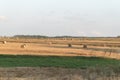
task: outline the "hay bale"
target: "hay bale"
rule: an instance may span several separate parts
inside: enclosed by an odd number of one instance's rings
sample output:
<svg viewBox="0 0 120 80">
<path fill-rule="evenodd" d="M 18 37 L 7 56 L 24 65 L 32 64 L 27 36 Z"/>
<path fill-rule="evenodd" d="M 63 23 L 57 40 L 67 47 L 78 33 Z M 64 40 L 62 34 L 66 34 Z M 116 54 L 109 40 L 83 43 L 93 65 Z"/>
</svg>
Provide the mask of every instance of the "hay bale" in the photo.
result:
<svg viewBox="0 0 120 80">
<path fill-rule="evenodd" d="M 72 44 L 68 44 L 68 47 L 72 47 Z"/>
<path fill-rule="evenodd" d="M 3 44 L 6 44 L 8 42 L 4 41 L 3 40 Z"/>
<path fill-rule="evenodd" d="M 87 48 L 87 44 L 86 46 L 84 43 L 83 48 Z"/>
<path fill-rule="evenodd" d="M 21 47 L 21 48 L 25 48 L 26 46 L 26 44 L 22 44 Z"/>
</svg>

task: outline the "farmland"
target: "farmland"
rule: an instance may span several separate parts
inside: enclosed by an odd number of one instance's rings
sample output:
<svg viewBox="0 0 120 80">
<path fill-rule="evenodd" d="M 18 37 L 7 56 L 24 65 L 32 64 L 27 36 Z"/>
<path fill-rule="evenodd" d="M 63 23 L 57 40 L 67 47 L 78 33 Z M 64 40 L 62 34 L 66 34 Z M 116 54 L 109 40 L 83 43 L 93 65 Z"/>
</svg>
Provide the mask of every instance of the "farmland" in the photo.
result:
<svg viewBox="0 0 120 80">
<path fill-rule="evenodd" d="M 75 57 L 77 56 L 73 57 L 65 57 L 61 56 L 63 57 L 53 56 L 36 56 L 20 55 L 22 56 L 18 55 L 0 55 L 0 67 L 54 67 L 69 68 L 75 68 L 86 69 L 90 67 L 100 67 L 98 66 L 105 68 L 103 67 L 108 67 L 113 65 L 117 67 L 119 67 L 120 65 L 120 60 L 110 59 L 103 58 L 93 57 Z"/>
<path fill-rule="evenodd" d="M 56 80 L 64 80 L 64 79 L 68 80 L 73 79 L 82 80 L 87 79 L 98 80 L 111 79 L 116 80 L 119 78 L 120 72 L 120 60 L 113 59 L 101 58 L 95 57 L 91 57 L 73 56 L 74 57 L 70 56 L 71 57 L 65 56 L 43 56 L 19 55 L 0 55 L 0 72 L 1 80 L 40 80 L 38 79 L 47 80 L 45 79 L 51 80 L 49 79 Z"/>
<path fill-rule="evenodd" d="M 0 54 L 4 54 L 21 55 L 33 55 L 54 56 L 85 56 L 100 57 L 113 58 L 120 59 L 120 54 L 119 56 L 120 50 L 120 39 L 118 38 L 43 38 L 37 39 L 21 38 L 1 38 L 0 41 Z M 25 48 L 21 48 L 21 44 L 22 45 L 24 44 L 26 45 Z M 8 42 L 5 44 L 3 44 L 3 40 L 4 41 Z M 84 48 L 83 45 L 86 45 L 87 47 L 88 48 Z M 68 44 L 71 44 L 71 47 L 68 46 Z"/>
<path fill-rule="evenodd" d="M 108 80 L 106 79 L 118 80 L 120 75 L 120 39 L 118 38 L 42 38 L 38 39 L 22 38 L 0 38 L 0 72 L 1 80 L 40 80 L 38 79 L 44 80 L 48 79 L 49 80 L 95 80 Z M 87 46 L 85 48 L 84 44 L 85 45 Z"/>
</svg>

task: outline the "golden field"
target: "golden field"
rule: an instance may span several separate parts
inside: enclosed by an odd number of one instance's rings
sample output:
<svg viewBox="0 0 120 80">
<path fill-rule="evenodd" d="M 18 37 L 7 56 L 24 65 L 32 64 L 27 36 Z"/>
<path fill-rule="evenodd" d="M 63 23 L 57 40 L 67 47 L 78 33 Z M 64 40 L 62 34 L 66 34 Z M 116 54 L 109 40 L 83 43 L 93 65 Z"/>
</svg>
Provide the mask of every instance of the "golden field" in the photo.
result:
<svg viewBox="0 0 120 80">
<path fill-rule="evenodd" d="M 38 39 L 22 38 L 0 38 L 0 54 L 4 54 L 21 55 L 45 55 L 50 56 L 48 55 L 57 56 L 91 56 L 104 57 L 120 59 L 120 39 L 118 38 L 42 38 Z M 23 48 L 22 49 L 21 45 L 25 44 L 26 46 Z M 83 45 L 87 45 L 87 48 L 83 48 Z M 69 44 L 73 45 L 70 47 L 68 47 L 68 43 Z M 7 41 L 6 42 L 4 45 L 3 41 Z"/>
</svg>

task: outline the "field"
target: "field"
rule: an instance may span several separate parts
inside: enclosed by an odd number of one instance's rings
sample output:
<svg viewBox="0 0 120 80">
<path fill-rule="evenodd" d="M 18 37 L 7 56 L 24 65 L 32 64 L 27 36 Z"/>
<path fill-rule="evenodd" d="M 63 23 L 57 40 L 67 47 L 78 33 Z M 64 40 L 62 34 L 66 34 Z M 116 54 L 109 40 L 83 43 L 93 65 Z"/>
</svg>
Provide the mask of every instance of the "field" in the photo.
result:
<svg viewBox="0 0 120 80">
<path fill-rule="evenodd" d="M 118 38 L 43 38 L 39 39 L 17 38 L 0 38 L 0 77 L 1 75 L 0 80 L 108 80 L 106 79 L 113 80 L 119 80 L 120 76 L 120 39 Z M 86 45 L 88 47 L 83 47 Z M 25 45 L 24 47 L 22 46 Z"/>
<path fill-rule="evenodd" d="M 120 39 L 118 38 L 51 38 L 35 39 L 28 39 L 12 38 L 1 38 L 0 41 L 0 54 L 22 55 L 38 55 L 60 56 L 91 56 L 96 57 L 94 56 L 100 57 L 113 58 L 120 59 L 120 54 L 119 56 L 120 50 Z M 21 44 L 22 45 L 24 44 L 26 45 L 25 48 L 21 48 Z M 83 45 L 87 45 L 87 48 L 84 48 Z M 6 45 L 5 43 L 4 45 L 3 41 L 7 41 Z M 71 47 L 68 47 L 68 44 L 71 44 Z"/>
<path fill-rule="evenodd" d="M 110 59 L 103 58 L 93 57 L 66 57 L 50 56 L 34 56 L 20 55 L 22 56 L 18 55 L 20 56 L 10 55 L 0 55 L 0 67 L 54 67 L 69 68 L 75 68 L 86 69 L 90 67 L 99 67 L 99 66 L 103 68 L 106 67 L 112 66 L 113 65 L 117 67 L 120 67 L 120 60 Z"/>
<path fill-rule="evenodd" d="M 3 80 L 47 80 L 45 79 L 52 80 L 88 80 L 105 80 L 107 79 L 118 80 L 119 77 L 120 79 L 120 60 L 112 59 L 103 58 L 93 57 L 85 57 L 77 56 L 79 57 L 73 56 L 75 57 L 51 56 L 38 56 L 18 55 L 0 55 L 0 77 L 1 75 L 0 79 Z"/>
</svg>

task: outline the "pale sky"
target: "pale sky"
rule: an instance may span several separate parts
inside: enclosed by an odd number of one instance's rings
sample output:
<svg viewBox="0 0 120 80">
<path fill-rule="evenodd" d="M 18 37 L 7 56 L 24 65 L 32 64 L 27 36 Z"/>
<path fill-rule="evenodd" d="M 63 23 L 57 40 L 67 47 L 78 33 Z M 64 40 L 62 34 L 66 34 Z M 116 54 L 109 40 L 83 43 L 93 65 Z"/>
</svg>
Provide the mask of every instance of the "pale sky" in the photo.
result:
<svg viewBox="0 0 120 80">
<path fill-rule="evenodd" d="M 72 36 L 116 36 L 120 35 L 120 0 L 0 0 L 0 36 L 6 36 L 19 35 L 17 34 L 24 35 L 38 35 L 57 36 L 67 35 Z"/>
</svg>

